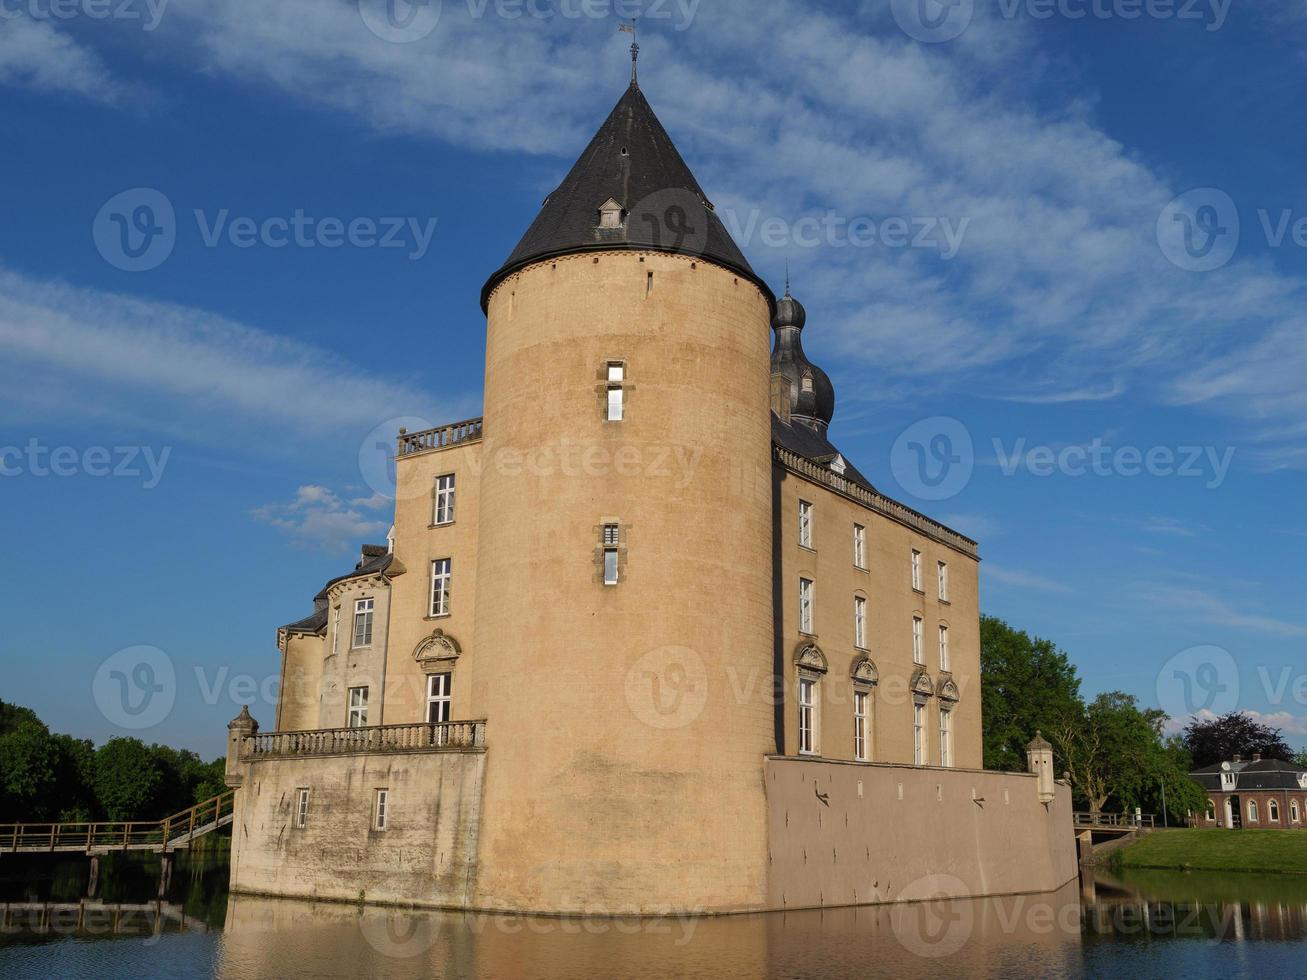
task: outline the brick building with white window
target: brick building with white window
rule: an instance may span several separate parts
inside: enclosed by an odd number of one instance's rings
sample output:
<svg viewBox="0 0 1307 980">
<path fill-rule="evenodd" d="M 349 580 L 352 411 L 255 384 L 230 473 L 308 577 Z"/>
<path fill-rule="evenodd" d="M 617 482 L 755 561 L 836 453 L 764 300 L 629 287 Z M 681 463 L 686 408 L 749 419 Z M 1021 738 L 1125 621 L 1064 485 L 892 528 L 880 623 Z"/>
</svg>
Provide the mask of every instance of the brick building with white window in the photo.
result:
<svg viewBox="0 0 1307 980">
<path fill-rule="evenodd" d="M 946 871 L 959 895 L 1051 891 L 1076 876 L 1069 793 L 1036 747 L 1039 775 L 982 772 L 977 543 L 888 496 L 829 440 L 835 387 L 802 348 L 807 313 L 787 287 L 779 300 L 747 262 L 634 82 L 480 296 L 488 320 L 484 418 L 397 436 L 395 526 L 387 547 L 367 546 L 356 568 L 319 592 L 312 615 L 279 631 L 284 690 L 271 730 L 258 732 L 245 714 L 231 726 L 229 778 L 239 789 L 232 875 L 235 890 L 544 912 L 729 911 L 894 901 L 911 881 Z"/>
<path fill-rule="evenodd" d="M 1190 815 L 1190 826 L 1259 829 L 1307 829 L 1307 769 L 1286 761 L 1266 759 L 1255 753 L 1250 761 L 1236 755 L 1232 760 L 1196 770 L 1189 775 L 1208 792 L 1207 809 L 1202 813 Z"/>
</svg>

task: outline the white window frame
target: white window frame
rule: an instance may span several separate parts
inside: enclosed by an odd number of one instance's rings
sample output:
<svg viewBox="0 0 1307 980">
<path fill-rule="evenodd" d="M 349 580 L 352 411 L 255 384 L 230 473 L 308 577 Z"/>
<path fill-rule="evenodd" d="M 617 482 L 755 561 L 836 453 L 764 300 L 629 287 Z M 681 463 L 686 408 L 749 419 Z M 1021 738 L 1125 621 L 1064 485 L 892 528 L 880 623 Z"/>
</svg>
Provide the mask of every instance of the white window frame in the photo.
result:
<svg viewBox="0 0 1307 980">
<path fill-rule="evenodd" d="M 616 586 L 620 579 L 619 555 L 620 539 L 620 524 L 604 524 L 602 532 L 603 554 L 603 582 L 605 586 Z"/>
<path fill-rule="evenodd" d="M 922 617 L 914 615 L 912 622 L 912 651 L 914 664 L 924 667 L 924 621 Z"/>
<path fill-rule="evenodd" d="M 911 554 L 911 582 L 913 590 L 919 592 L 923 592 L 922 581 L 922 553 L 916 549 L 912 549 Z"/>
<path fill-rule="evenodd" d="M 870 757 L 869 746 L 869 716 L 870 692 L 862 690 L 854 690 L 854 757 L 856 761 L 868 761 Z"/>
<path fill-rule="evenodd" d="M 1259 808 L 1256 800 L 1250 800 L 1248 806 L 1248 821 L 1251 823 L 1259 823 Z"/>
<path fill-rule="evenodd" d="M 926 735 L 926 704 L 913 702 L 913 730 L 914 764 L 918 766 L 926 765 L 927 756 Z"/>
<path fill-rule="evenodd" d="M 429 616 L 433 618 L 449 616 L 451 608 L 452 566 L 452 558 L 445 558 L 433 559 L 431 566 L 431 578 L 430 607 Z"/>
<path fill-rule="evenodd" d="M 456 474 L 441 474 L 435 478 L 434 505 L 432 522 L 434 526 L 442 526 L 455 523 Z"/>
<path fill-rule="evenodd" d="M 866 650 L 866 610 L 867 600 L 861 596 L 854 596 L 854 635 L 855 647 Z"/>
<path fill-rule="evenodd" d="M 300 787 L 297 789 L 296 806 L 294 818 L 294 827 L 297 829 L 304 829 L 307 824 L 307 819 L 309 807 L 310 791 L 308 787 Z"/>
<path fill-rule="evenodd" d="M 1301 811 L 1299 801 L 1295 799 L 1290 801 L 1290 813 L 1291 823 L 1301 823 Z"/>
<path fill-rule="evenodd" d="M 799 509 L 798 522 L 799 546 L 812 549 L 812 528 L 813 506 L 810 502 L 803 500 L 798 500 Z"/>
<path fill-rule="evenodd" d="M 799 631 L 807 635 L 814 635 L 814 598 L 815 584 L 813 580 L 801 577 L 799 587 Z"/>
<path fill-rule="evenodd" d="M 372 829 L 379 832 L 387 830 L 389 811 L 389 788 L 375 788 L 374 795 Z"/>
<path fill-rule="evenodd" d="M 949 627 L 944 624 L 940 624 L 938 628 L 939 634 L 939 668 L 941 672 L 951 672 L 951 656 L 949 642 Z"/>
<path fill-rule="evenodd" d="M 799 726 L 799 753 L 803 755 L 817 755 L 816 733 L 817 717 L 817 678 L 800 676 L 798 690 Z"/>
<path fill-rule="evenodd" d="M 452 691 L 452 672 L 439 672 L 427 675 L 425 710 L 424 716 L 427 724 L 441 724 L 449 722 L 451 717 Z"/>
<path fill-rule="evenodd" d="M 1280 823 L 1280 808 L 1277 800 L 1271 799 L 1268 803 L 1267 811 L 1268 823 Z"/>
<path fill-rule="evenodd" d="M 854 522 L 853 527 L 853 563 L 856 568 L 864 570 L 868 567 L 866 565 L 865 546 L 865 526 Z"/>
<path fill-rule="evenodd" d="M 332 655 L 338 654 L 340 633 L 341 605 L 337 604 L 334 608 L 334 613 L 332 633 Z"/>
<path fill-rule="evenodd" d="M 375 600 L 369 597 L 356 600 L 351 635 L 351 649 L 365 648 L 372 646 L 375 604 Z"/>
<path fill-rule="evenodd" d="M 369 700 L 369 689 L 366 685 L 348 688 L 347 709 L 347 727 L 352 729 L 367 727 Z"/>
<path fill-rule="evenodd" d="M 937 564 L 938 586 L 939 599 L 945 602 L 949 601 L 949 584 L 948 563 L 940 560 Z"/>
<path fill-rule="evenodd" d="M 1207 802 L 1205 813 L 1206 820 L 1210 823 L 1215 823 L 1217 819 L 1217 808 L 1214 800 L 1209 798 Z"/>
<path fill-rule="evenodd" d="M 939 714 L 940 740 L 940 766 L 946 768 L 953 767 L 953 754 L 952 709 L 941 707 Z"/>
<path fill-rule="evenodd" d="M 607 421 L 622 421 L 624 417 L 624 396 L 625 366 L 623 362 L 611 361 L 607 365 L 607 389 L 605 417 Z"/>
</svg>

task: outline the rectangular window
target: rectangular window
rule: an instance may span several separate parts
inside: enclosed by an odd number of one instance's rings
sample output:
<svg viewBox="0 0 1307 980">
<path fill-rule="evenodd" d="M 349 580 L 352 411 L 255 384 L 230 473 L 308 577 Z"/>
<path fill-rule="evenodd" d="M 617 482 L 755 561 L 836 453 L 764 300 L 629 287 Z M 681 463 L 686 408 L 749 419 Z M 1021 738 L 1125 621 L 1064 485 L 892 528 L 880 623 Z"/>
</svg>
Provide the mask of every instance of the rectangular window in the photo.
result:
<svg viewBox="0 0 1307 980">
<path fill-rule="evenodd" d="M 431 595 L 430 616 L 445 616 L 450 614 L 452 574 L 452 559 L 445 558 L 432 561 Z"/>
<path fill-rule="evenodd" d="M 951 710 L 940 709 L 940 766 L 947 767 L 952 767 L 952 743 Z"/>
<path fill-rule="evenodd" d="M 799 631 L 806 634 L 813 634 L 813 589 L 814 583 L 810 580 L 801 577 L 799 592 Z"/>
<path fill-rule="evenodd" d="M 918 665 L 924 665 L 923 636 L 923 630 L 924 626 L 922 618 L 914 616 L 912 627 L 913 662 Z"/>
<path fill-rule="evenodd" d="M 866 599 L 860 596 L 854 596 L 854 631 L 855 647 L 866 649 Z"/>
<path fill-rule="evenodd" d="M 799 544 L 804 547 L 812 548 L 812 505 L 808 502 L 799 500 Z"/>
<path fill-rule="evenodd" d="M 348 715 L 347 724 L 349 728 L 360 728 L 367 726 L 368 708 L 368 687 L 363 687 L 349 688 Z"/>
<path fill-rule="evenodd" d="M 620 362 L 609 362 L 607 369 L 607 378 L 608 382 L 607 395 L 606 418 L 610 421 L 621 421 L 624 416 L 624 365 Z"/>
<path fill-rule="evenodd" d="M 454 520 L 455 490 L 455 475 L 449 474 L 436 477 L 435 490 L 435 503 L 433 519 L 433 524 L 438 525 L 451 524 Z"/>
<path fill-rule="evenodd" d="M 604 585 L 611 586 L 618 584 L 619 578 L 619 556 L 620 528 L 618 524 L 605 524 L 603 528 L 603 563 Z"/>
<path fill-rule="evenodd" d="M 925 704 L 914 704 L 913 729 L 914 761 L 917 766 L 926 765 L 925 727 Z"/>
<path fill-rule="evenodd" d="M 937 566 L 938 576 L 938 593 L 940 601 L 948 601 L 949 595 L 948 567 L 946 562 L 940 561 Z"/>
<path fill-rule="evenodd" d="M 864 691 L 854 691 L 854 755 L 856 761 L 867 761 L 869 757 L 868 746 L 868 712 L 869 694 Z"/>
<path fill-rule="evenodd" d="M 865 527 L 855 523 L 853 526 L 853 560 L 855 567 L 862 569 L 866 569 L 865 556 Z"/>
<path fill-rule="evenodd" d="M 803 754 L 814 754 L 815 697 L 816 680 L 809 678 L 799 678 L 799 751 Z"/>
<path fill-rule="evenodd" d="M 355 607 L 352 646 L 357 648 L 370 646 L 372 642 L 374 599 L 368 598 L 355 601 Z"/>
<path fill-rule="evenodd" d="M 428 724 L 437 724 L 449 722 L 450 718 L 452 675 L 448 673 L 428 674 L 427 681 L 426 708 L 426 720 Z"/>
<path fill-rule="evenodd" d="M 332 635 L 332 655 L 338 654 L 339 647 L 341 608 L 338 604 L 334 609 Z"/>
<path fill-rule="evenodd" d="M 922 556 L 920 551 L 913 549 L 911 552 L 911 574 L 912 588 L 918 592 L 923 591 L 922 582 L 922 570 L 921 566 Z"/>
<path fill-rule="evenodd" d="M 383 831 L 387 829 L 388 815 L 388 789 L 384 788 L 375 789 L 373 815 L 373 830 L 378 831 Z"/>
<path fill-rule="evenodd" d="M 302 787 L 297 789 L 296 806 L 294 818 L 294 826 L 299 829 L 306 827 L 309 802 L 309 796 L 310 792 L 309 788 Z"/>
<path fill-rule="evenodd" d="M 950 662 L 949 639 L 949 630 L 947 626 L 941 625 L 939 628 L 939 670 L 946 672 L 951 671 Z"/>
</svg>

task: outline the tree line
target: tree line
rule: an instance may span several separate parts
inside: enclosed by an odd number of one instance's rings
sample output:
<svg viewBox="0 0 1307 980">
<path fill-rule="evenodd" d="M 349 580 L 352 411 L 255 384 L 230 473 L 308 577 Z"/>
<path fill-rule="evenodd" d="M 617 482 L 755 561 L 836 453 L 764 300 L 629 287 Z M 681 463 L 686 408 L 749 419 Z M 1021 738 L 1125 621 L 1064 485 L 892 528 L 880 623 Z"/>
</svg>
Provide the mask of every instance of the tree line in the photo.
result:
<svg viewBox="0 0 1307 980">
<path fill-rule="evenodd" d="M 91 741 L 51 732 L 31 709 L 0 701 L 0 823 L 15 822 L 154 820 L 183 810 L 225 791 L 223 758 L 204 763 L 196 753 L 128 738 L 112 738 L 97 748 Z"/>
<path fill-rule="evenodd" d="M 1050 641 L 1031 636 L 994 617 L 981 616 L 981 667 L 984 752 L 984 768 L 1005 771 L 1026 770 L 1026 746 L 1039 730 L 1053 744 L 1056 773 L 1069 777 L 1077 809 L 1096 811 L 1167 813 L 1172 824 L 1206 809 L 1207 794 L 1188 774 L 1196 769 L 1230 760 L 1237 754 L 1250 761 L 1254 754 L 1307 766 L 1307 751 L 1295 755 L 1279 732 L 1238 711 L 1219 718 L 1192 720 L 1181 734 L 1166 734 L 1167 713 L 1140 705 L 1136 697 L 1116 690 L 1085 700 L 1080 691 L 1081 681 L 1071 660 Z"/>
</svg>

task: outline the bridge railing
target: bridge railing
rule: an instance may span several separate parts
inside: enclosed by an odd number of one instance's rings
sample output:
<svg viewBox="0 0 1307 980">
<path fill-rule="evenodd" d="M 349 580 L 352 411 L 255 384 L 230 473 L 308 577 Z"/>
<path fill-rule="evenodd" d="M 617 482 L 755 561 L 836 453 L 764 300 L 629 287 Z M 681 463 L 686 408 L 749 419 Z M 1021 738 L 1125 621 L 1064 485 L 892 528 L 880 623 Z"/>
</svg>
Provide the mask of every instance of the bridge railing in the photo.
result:
<svg viewBox="0 0 1307 980">
<path fill-rule="evenodd" d="M 148 821 L 97 821 L 17 823 L 0 825 L 0 851 L 100 851 L 142 849 L 163 851 L 216 828 L 221 821 L 233 813 L 235 791 L 229 790 L 162 820 Z"/>
<path fill-rule="evenodd" d="M 250 736 L 242 741 L 241 758 L 245 761 L 257 761 L 261 759 L 344 754 L 386 754 L 468 749 L 485 746 L 485 720 L 447 722 L 263 733 Z"/>
<path fill-rule="evenodd" d="M 1152 814 L 1091 812 L 1074 812 L 1073 819 L 1075 826 L 1083 828 L 1094 828 L 1128 830 L 1133 829 L 1156 828 L 1156 816 Z"/>
</svg>

